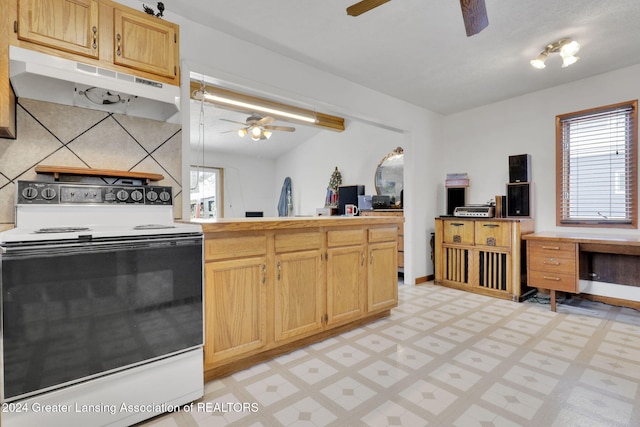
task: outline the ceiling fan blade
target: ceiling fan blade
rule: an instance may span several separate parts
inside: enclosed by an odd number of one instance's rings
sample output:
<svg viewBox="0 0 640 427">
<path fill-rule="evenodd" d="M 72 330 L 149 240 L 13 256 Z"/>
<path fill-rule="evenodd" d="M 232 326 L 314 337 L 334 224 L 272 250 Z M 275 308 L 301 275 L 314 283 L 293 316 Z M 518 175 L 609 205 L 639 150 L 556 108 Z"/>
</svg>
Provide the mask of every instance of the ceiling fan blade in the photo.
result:
<svg viewBox="0 0 640 427">
<path fill-rule="evenodd" d="M 467 36 L 469 37 L 479 33 L 481 31 L 488 26 L 488 18 L 485 4 L 485 0 L 460 0 L 461 8 Z"/>
<path fill-rule="evenodd" d="M 391 0 L 364 0 L 350 6 L 346 10 L 348 15 L 353 16 L 358 16 L 389 1 Z"/>
<path fill-rule="evenodd" d="M 274 122 L 275 120 L 274 118 L 267 116 L 266 116 L 261 119 L 257 121 L 257 124 L 261 126 L 270 123 Z"/>
<path fill-rule="evenodd" d="M 279 131 L 294 132 L 296 128 L 292 127 L 282 126 L 274 126 L 268 125 L 262 127 L 267 130 Z"/>
<path fill-rule="evenodd" d="M 219 120 L 233 123 L 243 125 L 241 126 L 246 126 L 246 123 L 244 122 L 240 122 L 223 118 L 220 118 Z"/>
</svg>

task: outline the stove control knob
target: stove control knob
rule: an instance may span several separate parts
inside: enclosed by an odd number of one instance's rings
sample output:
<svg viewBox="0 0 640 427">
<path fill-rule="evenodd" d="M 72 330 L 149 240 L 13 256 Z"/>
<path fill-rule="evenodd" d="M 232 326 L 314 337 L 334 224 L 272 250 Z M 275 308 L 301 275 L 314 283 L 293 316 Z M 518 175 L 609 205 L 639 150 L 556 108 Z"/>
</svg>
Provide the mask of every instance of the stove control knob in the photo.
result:
<svg viewBox="0 0 640 427">
<path fill-rule="evenodd" d="M 159 196 L 161 201 L 166 202 L 170 200 L 171 196 L 171 194 L 170 193 L 166 191 L 162 191 Z"/>
<path fill-rule="evenodd" d="M 143 198 L 144 197 L 142 192 L 138 190 L 134 190 L 131 194 L 131 197 L 133 201 L 138 202 L 142 200 Z"/>
<path fill-rule="evenodd" d="M 119 190 L 116 194 L 117 199 L 120 201 L 126 201 L 129 197 L 129 195 L 127 191 L 123 190 Z"/>
<path fill-rule="evenodd" d="M 49 200 L 53 199 L 56 195 L 56 191 L 52 188 L 46 188 L 42 190 L 41 194 L 44 199 Z"/>
<path fill-rule="evenodd" d="M 25 199 L 31 200 L 35 198 L 37 196 L 38 192 L 35 188 L 29 187 L 28 187 L 24 189 L 23 188 L 22 195 Z"/>
<path fill-rule="evenodd" d="M 158 198 L 158 194 L 157 192 L 153 190 L 149 190 L 146 194 L 146 198 L 151 202 L 155 202 Z"/>
</svg>

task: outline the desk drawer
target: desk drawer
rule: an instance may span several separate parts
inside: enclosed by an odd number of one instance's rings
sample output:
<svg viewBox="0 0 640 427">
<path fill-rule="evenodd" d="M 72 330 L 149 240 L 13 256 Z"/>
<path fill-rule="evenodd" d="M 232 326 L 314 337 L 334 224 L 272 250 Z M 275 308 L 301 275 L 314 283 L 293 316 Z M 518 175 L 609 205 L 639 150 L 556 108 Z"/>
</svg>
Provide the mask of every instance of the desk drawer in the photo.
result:
<svg viewBox="0 0 640 427">
<path fill-rule="evenodd" d="M 571 259 L 575 260 L 576 256 L 576 243 L 568 243 L 552 241 L 537 241 L 531 240 L 526 243 L 528 244 L 527 249 L 529 252 L 530 259 L 537 258 L 556 258 Z"/>
<path fill-rule="evenodd" d="M 575 258 L 569 259 L 565 258 L 549 257 L 535 256 L 534 254 L 530 254 L 529 263 L 530 261 L 529 269 L 537 271 L 558 274 L 567 274 L 576 276 L 576 265 Z"/>
<path fill-rule="evenodd" d="M 574 293 L 578 293 L 576 276 L 572 274 L 561 274 L 544 272 L 532 270 L 529 270 L 528 275 L 528 285 L 532 287 L 536 287 L 544 289 L 563 291 Z"/>
</svg>

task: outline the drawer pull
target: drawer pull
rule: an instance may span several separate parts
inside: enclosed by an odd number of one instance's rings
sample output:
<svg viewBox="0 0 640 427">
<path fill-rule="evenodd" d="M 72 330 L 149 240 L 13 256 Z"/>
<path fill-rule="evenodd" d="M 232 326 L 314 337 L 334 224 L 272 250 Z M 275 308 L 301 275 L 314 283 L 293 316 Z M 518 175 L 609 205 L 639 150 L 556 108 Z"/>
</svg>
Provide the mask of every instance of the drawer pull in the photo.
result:
<svg viewBox="0 0 640 427">
<path fill-rule="evenodd" d="M 463 223 L 451 223 L 451 226 L 457 227 L 462 226 L 465 224 Z"/>
<path fill-rule="evenodd" d="M 560 250 L 560 247 L 558 246 L 544 246 L 543 244 L 542 249 L 555 250 Z"/>
<path fill-rule="evenodd" d="M 560 281 L 560 278 L 558 277 L 543 276 L 544 279 L 547 280 Z"/>
<path fill-rule="evenodd" d="M 93 36 L 92 49 L 95 50 L 97 49 L 97 27 L 93 25 L 92 30 Z"/>
<path fill-rule="evenodd" d="M 547 261 L 543 261 L 543 264 L 546 265 L 550 265 L 559 266 L 560 264 L 560 262 L 551 260 Z"/>
<path fill-rule="evenodd" d="M 483 224 L 484 227 L 493 228 L 499 227 L 499 225 L 497 224 Z"/>
</svg>

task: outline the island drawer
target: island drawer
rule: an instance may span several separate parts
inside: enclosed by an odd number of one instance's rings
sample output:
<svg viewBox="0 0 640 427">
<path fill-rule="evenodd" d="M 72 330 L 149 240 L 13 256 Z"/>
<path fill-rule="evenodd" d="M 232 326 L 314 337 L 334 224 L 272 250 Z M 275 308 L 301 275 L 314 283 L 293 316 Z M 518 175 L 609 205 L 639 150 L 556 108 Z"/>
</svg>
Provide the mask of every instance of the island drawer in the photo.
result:
<svg viewBox="0 0 640 427">
<path fill-rule="evenodd" d="M 369 233 L 368 242 L 376 242 L 393 241 L 398 239 L 398 228 L 394 226 L 395 227 L 373 228 L 369 229 Z"/>
<path fill-rule="evenodd" d="M 319 232 L 298 232 L 300 233 L 280 234 L 275 234 L 275 249 L 277 253 L 300 251 L 318 249 L 322 246 L 322 234 Z"/>
<path fill-rule="evenodd" d="M 360 245 L 366 242 L 366 229 L 351 229 L 349 230 L 329 230 L 327 233 L 327 245 L 330 247 L 341 246 L 356 245 Z"/>
<path fill-rule="evenodd" d="M 213 238 L 205 237 L 204 253 L 205 261 L 254 256 L 266 255 L 267 251 L 267 239 L 266 235 L 250 235 L 245 236 L 241 236 L 218 238 Z"/>
</svg>

